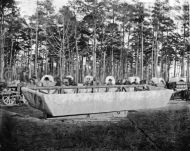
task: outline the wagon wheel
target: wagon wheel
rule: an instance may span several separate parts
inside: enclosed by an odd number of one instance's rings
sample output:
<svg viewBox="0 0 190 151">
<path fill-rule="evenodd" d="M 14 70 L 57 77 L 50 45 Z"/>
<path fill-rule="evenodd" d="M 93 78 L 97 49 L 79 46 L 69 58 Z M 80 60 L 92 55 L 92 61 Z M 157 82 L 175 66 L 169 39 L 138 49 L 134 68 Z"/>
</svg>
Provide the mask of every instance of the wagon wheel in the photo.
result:
<svg viewBox="0 0 190 151">
<path fill-rule="evenodd" d="M 15 101 L 14 99 L 9 96 L 4 96 L 3 95 L 2 100 L 5 105 L 13 105 Z"/>
</svg>

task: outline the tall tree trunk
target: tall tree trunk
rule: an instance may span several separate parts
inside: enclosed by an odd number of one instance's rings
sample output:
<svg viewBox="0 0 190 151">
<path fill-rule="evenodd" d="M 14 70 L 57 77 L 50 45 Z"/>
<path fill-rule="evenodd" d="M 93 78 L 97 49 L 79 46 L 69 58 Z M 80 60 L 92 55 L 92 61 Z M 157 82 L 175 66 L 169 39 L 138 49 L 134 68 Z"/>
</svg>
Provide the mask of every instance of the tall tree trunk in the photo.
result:
<svg viewBox="0 0 190 151">
<path fill-rule="evenodd" d="M 190 3 L 188 3 L 188 5 L 189 7 L 188 7 L 188 16 L 189 16 L 189 18 L 188 18 L 188 23 L 189 23 L 188 37 L 189 36 L 188 38 L 189 38 L 188 45 L 189 45 L 189 47 L 190 47 Z M 190 57 L 189 57 L 189 53 L 187 57 L 187 82 L 189 83 L 190 79 L 189 79 L 190 73 L 189 72 L 190 69 L 189 70 L 190 60 L 189 59 L 190 59 Z M 189 50 L 186 50 L 189 51 Z M 190 49 L 190 48 L 189 49 Z"/>
<path fill-rule="evenodd" d="M 125 28 L 124 19 L 123 22 L 123 36 L 121 42 L 122 40 L 122 48 L 120 54 L 120 77 L 123 78 L 124 78 L 124 73 L 125 73 L 123 69 L 124 68 L 124 64 L 125 60 L 124 62 L 125 59 L 123 57 L 125 45 Z"/>
<path fill-rule="evenodd" d="M 94 20 L 93 33 L 94 31 L 93 36 L 93 43 L 94 41 L 93 48 L 93 76 L 96 80 L 96 28 L 97 24 L 96 26 L 97 22 L 96 18 L 93 18 Z M 94 3 L 94 12 L 96 16 L 96 10 L 97 0 L 95 0 Z"/>
<path fill-rule="evenodd" d="M 160 73 L 160 77 L 163 77 L 163 72 L 164 66 L 163 59 L 161 59 L 161 66 Z"/>
<path fill-rule="evenodd" d="M 86 57 L 83 57 L 82 71 L 82 83 L 84 83 L 84 78 L 86 74 L 85 75 L 86 69 Z"/>
<path fill-rule="evenodd" d="M 69 41 L 69 37 L 67 33 L 67 49 L 69 52 L 68 66 L 68 74 L 71 75 L 71 52 L 69 48 L 69 43 L 70 45 Z"/>
<path fill-rule="evenodd" d="M 182 54 L 181 63 L 181 77 L 184 77 L 184 54 Z"/>
<path fill-rule="evenodd" d="M 83 56 L 78 57 L 80 58 L 80 62 L 79 65 L 80 63 L 79 72 L 79 82 L 82 83 L 83 76 L 82 78 L 83 74 Z"/>
<path fill-rule="evenodd" d="M 65 33 L 65 24 L 64 15 L 63 17 L 63 26 L 62 37 L 61 48 L 59 53 L 59 57 L 60 61 L 59 59 L 60 69 L 60 79 L 62 79 L 65 73 L 65 61 L 66 63 L 65 58 L 65 35 L 64 37 Z"/>
<path fill-rule="evenodd" d="M 124 51 L 123 45 L 121 50 L 120 48 L 120 57 L 119 61 L 120 59 L 119 64 L 119 76 L 122 77 L 123 77 L 122 67 L 123 65 L 123 49 Z"/>
<path fill-rule="evenodd" d="M 136 49 L 136 59 L 135 63 L 136 61 L 135 66 L 135 75 L 138 76 L 138 64 L 139 60 L 138 62 L 139 58 L 138 60 L 139 53 L 139 49 Z"/>
<path fill-rule="evenodd" d="M 101 40 L 101 50 L 103 53 L 102 58 L 103 56 L 102 60 L 103 60 L 102 64 L 103 64 L 102 72 L 100 72 L 101 76 L 100 74 L 100 80 L 102 83 L 105 79 L 105 75 L 106 69 L 105 71 L 106 66 L 106 62 L 105 61 L 106 57 L 106 53 L 105 46 L 103 43 L 105 36 L 104 38 L 105 35 L 104 28 L 102 28 L 102 32 L 103 38 Z M 101 69 L 101 66 L 100 67 Z"/>
<path fill-rule="evenodd" d="M 138 43 L 138 47 L 136 51 L 137 51 L 136 54 L 136 76 L 140 75 L 139 74 L 139 58 L 140 48 L 141 50 L 140 45 L 140 34 L 139 32 Z"/>
<path fill-rule="evenodd" d="M 48 24 L 47 26 L 49 14 L 47 8 L 46 10 L 47 16 L 46 17 L 47 19 L 45 21 L 45 44 L 46 50 L 45 51 L 47 52 L 44 52 L 44 59 L 45 63 L 43 64 L 42 68 L 44 68 L 44 74 L 48 75 L 46 74 L 48 74 L 47 70 L 48 70 L 47 66 L 48 68 L 48 53 L 47 40 L 47 28 Z M 56 72 L 57 70 L 57 60 L 56 62 Z"/>
<path fill-rule="evenodd" d="M 113 49 L 113 45 L 111 48 L 111 75 L 114 76 L 114 60 Z"/>
<path fill-rule="evenodd" d="M 169 67 L 168 58 L 166 54 L 166 69 L 165 67 L 166 71 L 166 76 L 165 80 L 168 81 L 169 77 L 167 76 L 169 75 L 168 68 L 169 68 L 168 65 Z"/>
<path fill-rule="evenodd" d="M 38 15 L 38 0 L 37 1 L 37 10 L 36 8 L 37 13 L 36 26 L 36 43 L 35 52 L 35 56 L 34 69 L 35 76 L 38 77 L 38 72 L 37 74 L 38 68 L 38 61 L 37 63 L 38 57 L 38 30 L 39 26 Z"/>
<path fill-rule="evenodd" d="M 175 55 L 174 64 L 174 77 L 176 77 L 176 72 L 177 60 Z"/>
<path fill-rule="evenodd" d="M 151 59 L 151 78 L 154 77 L 154 32 L 153 30 L 153 35 L 152 46 Z"/>
<path fill-rule="evenodd" d="M 30 50 L 29 63 L 29 78 L 33 77 L 32 76 L 32 68 L 31 67 L 33 66 L 31 66 L 32 52 L 32 33 L 30 28 Z"/>
<path fill-rule="evenodd" d="M 123 65 L 126 65 L 122 68 L 124 68 L 124 74 L 125 72 L 124 77 L 127 78 L 128 76 L 128 52 L 130 45 L 130 40 L 131 28 L 129 27 L 128 35 L 127 42 L 127 47 L 125 60 L 125 64 Z M 132 70 L 132 63 L 131 65 L 131 72 Z"/>
<path fill-rule="evenodd" d="M 0 81 L 3 81 L 4 79 L 3 75 L 4 73 L 4 33 L 5 35 L 4 30 L 4 26 L 3 28 L 4 24 L 4 19 L 3 8 L 1 8 L 2 12 L 1 17 L 1 26 L 0 33 L 1 31 L 0 40 Z"/>
<path fill-rule="evenodd" d="M 134 64 L 133 63 L 134 60 L 132 56 L 132 61 L 130 63 L 130 67 L 132 75 L 135 75 L 135 71 L 133 67 Z M 130 73 L 129 76 L 131 76 Z"/>
<path fill-rule="evenodd" d="M 166 81 L 169 81 L 170 76 L 169 78 L 170 73 L 169 75 L 170 65 L 170 61 L 168 57 L 169 57 L 169 55 L 167 51 L 166 51 L 165 55 L 166 53 L 166 57 L 167 71 L 167 76 Z M 168 27 L 167 30 L 167 40 L 166 38 L 167 42 L 167 46 L 168 44 Z"/>
<path fill-rule="evenodd" d="M 170 75 L 169 70 L 170 72 L 170 62 L 168 60 L 167 69 L 167 77 L 166 81 L 169 81 L 170 76 L 168 75 Z"/>
<path fill-rule="evenodd" d="M 45 68 L 45 74 L 48 74 L 48 66 L 49 58 L 47 54 L 46 55 Z"/>
<path fill-rule="evenodd" d="M 184 38 L 183 36 L 184 40 L 184 51 L 182 51 L 182 55 L 181 64 L 181 77 L 184 77 L 185 76 L 184 71 L 184 58 L 185 46 L 186 46 L 185 43 L 185 23 L 184 26 Z"/>
<path fill-rule="evenodd" d="M 149 65 L 148 65 L 144 68 L 147 68 L 144 70 L 146 70 L 145 74 L 146 73 L 145 75 L 146 76 L 145 80 L 146 78 L 148 82 L 150 80 L 149 75 Z"/>
<path fill-rule="evenodd" d="M 99 72 L 98 75 L 98 82 L 101 82 L 102 81 L 102 77 L 103 73 L 102 72 L 102 67 L 103 63 L 104 62 L 100 61 L 98 71 Z"/>
<path fill-rule="evenodd" d="M 156 46 L 154 47 L 156 47 L 154 55 L 155 59 L 154 57 L 154 67 L 155 73 L 154 73 L 156 78 L 157 76 L 158 78 L 157 64 L 158 66 L 158 30 L 157 28 L 156 35 Z"/>
<path fill-rule="evenodd" d="M 30 48 L 28 48 L 27 59 L 28 57 L 28 63 L 27 67 L 28 65 L 28 70 L 29 74 L 30 75 L 28 75 L 30 80 L 31 76 L 30 65 Z"/>
<path fill-rule="evenodd" d="M 77 34 L 77 24 L 75 24 L 75 41 L 76 55 L 76 59 L 77 57 L 76 62 L 77 60 L 76 65 L 76 82 L 78 86 L 79 78 L 79 56 L 78 47 Z"/>
<path fill-rule="evenodd" d="M 54 72 L 54 58 L 52 56 L 51 61 L 51 73 L 53 76 Z"/>
<path fill-rule="evenodd" d="M 104 50 L 103 54 L 104 52 L 103 57 L 103 77 L 102 81 L 104 82 L 104 81 L 106 77 L 106 51 Z"/>
<path fill-rule="evenodd" d="M 143 66 L 144 62 L 143 58 L 144 50 L 144 46 L 143 33 L 143 21 L 141 24 L 141 33 L 142 31 L 141 36 L 141 80 L 145 79 L 144 78 L 143 73 L 144 75 L 143 71 L 144 72 Z"/>
<path fill-rule="evenodd" d="M 59 74 L 61 81 L 63 77 L 62 68 L 62 57 L 63 45 L 63 41 L 62 39 L 61 46 L 59 53 Z M 63 33 L 63 35 L 64 35 L 64 34 Z M 63 38 L 64 40 L 64 37 Z"/>
<path fill-rule="evenodd" d="M 96 78 L 96 35 L 95 37 L 96 33 L 96 29 L 95 28 L 97 27 L 94 27 L 94 44 L 93 48 L 94 46 L 93 51 L 93 77 Z"/>
<path fill-rule="evenodd" d="M 13 71 L 12 64 L 12 60 L 13 56 L 12 58 L 13 48 L 13 43 L 14 45 L 13 37 L 11 37 L 11 43 L 10 56 L 10 63 L 11 71 Z M 11 80 L 13 80 L 13 72 L 11 72 Z M 28 65 L 29 67 L 29 62 Z M 28 59 L 29 59 L 29 58 L 28 57 Z"/>
<path fill-rule="evenodd" d="M 120 65 L 120 61 L 119 61 L 117 62 L 116 63 L 116 74 L 117 72 L 116 78 L 117 76 L 116 80 L 117 79 L 121 78 L 120 72 L 121 70 L 119 69 L 121 69 Z"/>
<path fill-rule="evenodd" d="M 187 55 L 187 81 L 189 84 L 189 67 L 190 63 L 189 59 L 189 55 Z"/>
<path fill-rule="evenodd" d="M 9 62 L 11 68 L 12 65 L 12 58 L 13 48 L 14 40 L 13 42 L 13 37 L 11 37 L 11 43 L 10 56 L 10 64 Z"/>
<path fill-rule="evenodd" d="M 114 32 L 112 28 L 112 38 L 111 51 L 111 75 L 114 76 L 114 56 L 113 43 L 113 32 Z M 113 15 L 112 22 L 114 25 L 115 21 L 115 17 L 114 19 L 115 15 L 115 11 L 113 7 L 113 13 L 112 11 Z"/>
</svg>

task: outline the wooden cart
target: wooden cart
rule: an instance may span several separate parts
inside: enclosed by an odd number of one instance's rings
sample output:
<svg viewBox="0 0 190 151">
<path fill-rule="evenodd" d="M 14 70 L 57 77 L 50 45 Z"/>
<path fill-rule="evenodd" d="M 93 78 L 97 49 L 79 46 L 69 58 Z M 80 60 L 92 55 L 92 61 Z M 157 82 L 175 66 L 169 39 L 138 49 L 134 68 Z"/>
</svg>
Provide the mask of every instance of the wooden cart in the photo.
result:
<svg viewBox="0 0 190 151">
<path fill-rule="evenodd" d="M 8 86 L 4 87 L 1 87 L 0 96 L 0 102 L 5 105 L 14 105 L 18 104 L 18 105 L 22 102 L 22 98 L 19 88 L 16 86 Z"/>
</svg>

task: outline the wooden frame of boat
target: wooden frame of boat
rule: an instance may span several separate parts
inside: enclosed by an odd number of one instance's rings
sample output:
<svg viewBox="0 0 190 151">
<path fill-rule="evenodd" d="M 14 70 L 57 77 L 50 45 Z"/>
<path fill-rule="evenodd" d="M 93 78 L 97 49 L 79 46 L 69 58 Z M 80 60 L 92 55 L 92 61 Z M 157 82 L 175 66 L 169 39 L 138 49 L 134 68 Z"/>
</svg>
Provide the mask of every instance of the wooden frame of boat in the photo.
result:
<svg viewBox="0 0 190 151">
<path fill-rule="evenodd" d="M 38 109 L 42 111 L 46 114 L 54 117 L 65 116 L 83 115 L 94 114 L 106 113 L 111 112 L 116 112 L 132 110 L 147 109 L 157 108 L 166 106 L 172 96 L 173 90 L 163 89 L 152 87 L 150 91 L 139 91 L 134 91 L 134 88 L 138 88 L 140 90 L 144 88 L 142 85 L 114 85 L 108 86 L 102 85 L 104 86 L 65 86 L 43 87 L 32 87 L 28 88 L 26 87 L 22 87 L 22 92 L 29 103 L 33 107 Z M 57 90 L 58 94 L 45 94 L 40 91 L 53 91 Z M 65 91 L 67 90 L 73 90 L 71 91 Z M 126 90 L 126 92 L 121 90 Z"/>
</svg>

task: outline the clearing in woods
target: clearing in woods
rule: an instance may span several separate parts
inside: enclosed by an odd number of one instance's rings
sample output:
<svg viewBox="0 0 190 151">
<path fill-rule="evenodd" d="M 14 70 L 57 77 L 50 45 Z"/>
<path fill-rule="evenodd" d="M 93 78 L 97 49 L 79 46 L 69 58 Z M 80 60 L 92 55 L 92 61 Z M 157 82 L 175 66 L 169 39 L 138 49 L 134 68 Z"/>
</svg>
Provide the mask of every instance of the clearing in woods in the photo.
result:
<svg viewBox="0 0 190 151">
<path fill-rule="evenodd" d="M 5 151 L 21 150 L 28 151 L 73 150 L 132 150 L 136 151 L 141 150 L 165 150 L 169 151 L 190 150 L 190 115 L 188 103 L 184 102 L 168 105 L 167 107 L 155 110 L 144 110 L 136 112 L 129 112 L 127 117 L 109 120 L 101 121 L 79 120 L 47 120 L 43 119 L 43 113 L 27 105 L 12 107 L 1 107 L 0 122 L 1 129 L 0 130 L 0 150 Z"/>
</svg>

